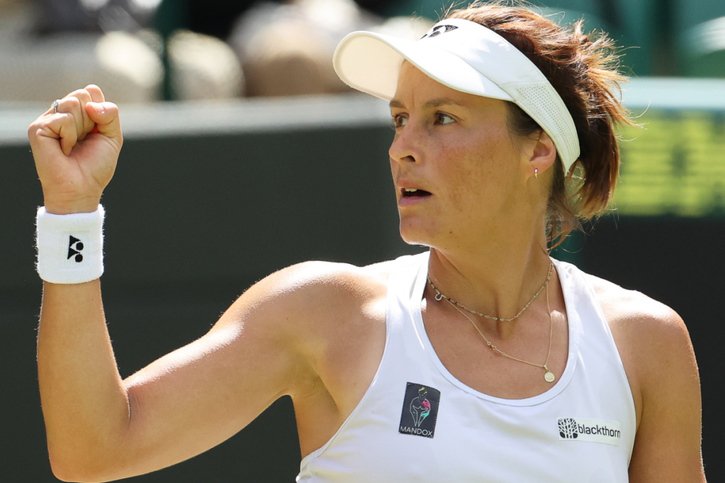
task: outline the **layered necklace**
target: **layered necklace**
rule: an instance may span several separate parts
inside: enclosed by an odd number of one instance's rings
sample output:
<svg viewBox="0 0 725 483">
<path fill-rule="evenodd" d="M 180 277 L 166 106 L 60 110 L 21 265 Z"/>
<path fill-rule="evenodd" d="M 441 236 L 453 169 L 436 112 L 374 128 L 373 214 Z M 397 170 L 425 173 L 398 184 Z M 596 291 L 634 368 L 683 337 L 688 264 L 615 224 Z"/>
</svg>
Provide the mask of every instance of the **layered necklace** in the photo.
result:
<svg viewBox="0 0 725 483">
<path fill-rule="evenodd" d="M 551 352 L 553 333 L 553 325 L 550 306 L 548 286 L 553 269 L 553 263 L 550 262 L 546 277 L 543 283 L 535 293 L 516 315 L 508 318 L 490 315 L 469 308 L 457 301 L 443 294 L 436 286 L 428 276 L 428 282 L 430 286 L 435 293 L 434 299 L 438 302 L 444 300 L 469 321 L 488 347 L 493 352 L 515 361 L 543 369 L 544 371 L 544 380 L 548 383 L 552 383 L 556 380 L 556 376 L 548 367 L 549 360 Z M 470 314 L 485 318 L 499 322 L 510 322 L 520 317 L 538 297 L 544 289 L 546 293 L 547 312 L 549 321 L 549 338 L 547 354 L 546 358 L 543 364 L 538 364 L 511 355 L 502 350 L 489 340 L 475 321 L 471 318 Z"/>
</svg>

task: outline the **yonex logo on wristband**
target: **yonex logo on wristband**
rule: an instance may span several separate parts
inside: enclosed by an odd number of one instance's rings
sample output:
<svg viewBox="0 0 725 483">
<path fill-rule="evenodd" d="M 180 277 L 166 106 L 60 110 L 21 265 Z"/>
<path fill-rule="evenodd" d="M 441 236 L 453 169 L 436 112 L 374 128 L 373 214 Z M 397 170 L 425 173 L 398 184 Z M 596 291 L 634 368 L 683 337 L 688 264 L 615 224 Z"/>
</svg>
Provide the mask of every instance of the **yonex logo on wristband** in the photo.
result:
<svg viewBox="0 0 725 483">
<path fill-rule="evenodd" d="M 62 215 L 47 213 L 44 207 L 39 208 L 36 215 L 36 224 L 37 228 L 36 241 L 38 251 L 36 268 L 41 278 L 47 282 L 57 284 L 75 284 L 89 282 L 99 278 L 103 273 L 103 224 L 105 211 L 99 204 L 97 209 L 90 213 L 78 213 Z"/>
<path fill-rule="evenodd" d="M 69 235 L 68 249 L 67 256 L 67 260 L 73 258 L 76 263 L 81 263 L 83 260 L 83 256 L 82 252 L 84 248 L 84 244 L 81 240 L 77 238 L 72 235 Z"/>
</svg>

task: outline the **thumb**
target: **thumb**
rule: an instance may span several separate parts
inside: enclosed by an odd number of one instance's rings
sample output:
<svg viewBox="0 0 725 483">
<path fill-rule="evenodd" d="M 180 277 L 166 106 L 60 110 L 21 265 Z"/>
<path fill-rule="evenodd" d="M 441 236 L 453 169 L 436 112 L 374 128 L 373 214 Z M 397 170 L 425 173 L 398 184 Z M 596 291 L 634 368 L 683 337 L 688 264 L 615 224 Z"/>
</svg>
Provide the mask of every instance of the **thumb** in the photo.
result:
<svg viewBox="0 0 725 483">
<path fill-rule="evenodd" d="M 86 112 L 90 120 L 95 123 L 95 127 L 94 131 L 120 142 L 122 138 L 122 134 L 119 115 L 119 110 L 117 105 L 111 102 L 88 102 L 85 106 Z"/>
</svg>

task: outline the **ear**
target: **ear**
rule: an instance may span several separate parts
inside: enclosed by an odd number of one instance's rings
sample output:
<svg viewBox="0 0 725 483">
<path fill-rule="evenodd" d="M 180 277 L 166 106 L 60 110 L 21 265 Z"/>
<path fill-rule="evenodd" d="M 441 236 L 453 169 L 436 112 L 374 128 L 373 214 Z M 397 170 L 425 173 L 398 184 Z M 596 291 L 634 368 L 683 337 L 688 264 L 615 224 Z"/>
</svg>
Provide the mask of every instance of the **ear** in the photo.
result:
<svg viewBox="0 0 725 483">
<path fill-rule="evenodd" d="M 557 154 L 555 145 L 547 133 L 541 130 L 537 136 L 529 160 L 529 167 L 531 176 L 540 175 L 553 166 L 556 161 Z"/>
</svg>

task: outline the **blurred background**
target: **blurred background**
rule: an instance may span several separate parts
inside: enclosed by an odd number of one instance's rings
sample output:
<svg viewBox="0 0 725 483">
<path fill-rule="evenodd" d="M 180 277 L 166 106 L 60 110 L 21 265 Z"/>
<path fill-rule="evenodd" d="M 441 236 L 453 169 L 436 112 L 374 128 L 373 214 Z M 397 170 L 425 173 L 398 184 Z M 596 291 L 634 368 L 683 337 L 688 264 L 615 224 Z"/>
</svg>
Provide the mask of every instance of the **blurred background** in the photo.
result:
<svg viewBox="0 0 725 483">
<path fill-rule="evenodd" d="M 41 285 L 34 271 L 34 214 L 42 200 L 25 133 L 28 124 L 56 98 L 92 82 L 121 106 L 126 139 L 117 174 L 103 200 L 108 212 L 104 288 L 110 329 L 122 374 L 128 375 L 160 355 L 203 334 L 242 290 L 273 270 L 306 259 L 338 260 L 361 264 L 421 250 L 399 241 L 394 197 L 388 177 L 387 148 L 391 135 L 386 104 L 348 91 L 335 77 L 330 61 L 336 42 L 351 30 L 370 28 L 418 38 L 448 5 L 440 0 L 291 0 L 287 1 L 157 0 L 0 0 L 0 197 L 6 221 L 0 240 L 0 357 L 2 376 L 0 482 L 51 482 L 35 374 L 35 335 Z M 623 99 L 642 127 L 621 129 L 623 159 L 621 179 L 611 212 L 583 234 L 573 235 L 556 255 L 596 274 L 664 301 L 681 313 L 690 330 L 700 366 L 703 390 L 703 451 L 709 481 L 725 481 L 724 417 L 718 404 L 725 366 L 722 347 L 725 335 L 722 301 L 725 255 L 725 0 L 553 0 L 535 3 L 556 21 L 566 23 L 584 17 L 586 28 L 607 30 L 623 48 L 624 71 L 633 78 L 623 89 Z M 142 482 L 293 482 L 300 461 L 290 401 L 281 400 L 240 434 L 206 454 L 161 472 L 131 480 Z"/>
</svg>

